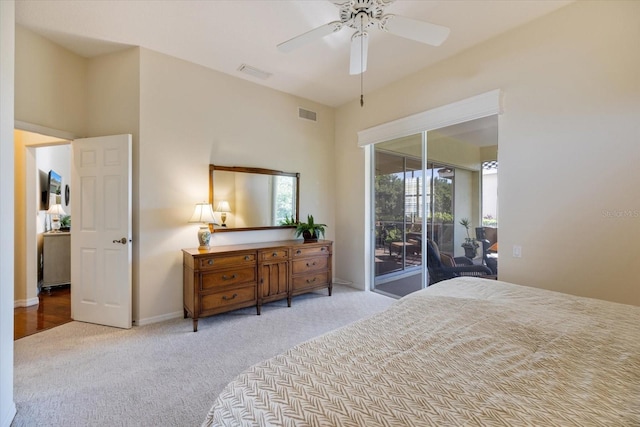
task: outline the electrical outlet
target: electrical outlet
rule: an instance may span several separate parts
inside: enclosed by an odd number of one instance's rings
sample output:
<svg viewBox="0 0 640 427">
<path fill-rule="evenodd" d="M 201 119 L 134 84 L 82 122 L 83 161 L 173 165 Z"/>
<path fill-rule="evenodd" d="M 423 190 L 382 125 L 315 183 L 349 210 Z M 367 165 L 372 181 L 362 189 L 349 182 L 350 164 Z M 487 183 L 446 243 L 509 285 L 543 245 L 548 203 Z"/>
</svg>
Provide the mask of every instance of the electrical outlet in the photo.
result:
<svg viewBox="0 0 640 427">
<path fill-rule="evenodd" d="M 513 257 L 516 258 L 521 258 L 522 256 L 522 247 L 519 245 L 514 245 L 513 248 Z"/>
</svg>

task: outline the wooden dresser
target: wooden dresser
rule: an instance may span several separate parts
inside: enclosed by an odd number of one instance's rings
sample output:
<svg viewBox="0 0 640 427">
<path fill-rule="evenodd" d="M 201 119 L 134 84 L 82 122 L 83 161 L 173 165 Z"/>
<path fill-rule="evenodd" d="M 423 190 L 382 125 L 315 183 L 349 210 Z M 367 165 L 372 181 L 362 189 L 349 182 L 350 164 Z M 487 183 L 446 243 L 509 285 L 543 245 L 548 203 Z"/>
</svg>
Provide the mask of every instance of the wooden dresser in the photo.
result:
<svg viewBox="0 0 640 427">
<path fill-rule="evenodd" d="M 291 307 L 291 297 L 326 287 L 330 296 L 332 292 L 332 242 L 325 240 L 306 244 L 301 240 L 288 240 L 271 242 L 213 247 L 207 250 L 191 249 L 183 249 L 183 279 L 184 317 L 192 316 L 193 322 L 193 331 L 197 331 L 198 317 L 204 317 L 247 307 L 255 306 L 258 316 L 263 303 L 285 299 Z"/>
</svg>

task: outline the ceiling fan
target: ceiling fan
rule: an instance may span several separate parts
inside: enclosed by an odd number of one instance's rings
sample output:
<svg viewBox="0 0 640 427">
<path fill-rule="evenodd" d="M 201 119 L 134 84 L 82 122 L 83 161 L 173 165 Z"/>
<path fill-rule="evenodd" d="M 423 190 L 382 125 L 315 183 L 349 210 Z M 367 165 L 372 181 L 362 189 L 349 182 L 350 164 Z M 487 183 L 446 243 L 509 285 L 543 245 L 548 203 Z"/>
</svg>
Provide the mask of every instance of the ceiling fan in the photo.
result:
<svg viewBox="0 0 640 427">
<path fill-rule="evenodd" d="M 278 45 L 277 48 L 282 52 L 289 52 L 306 44 L 347 27 L 356 30 L 351 39 L 350 74 L 354 75 L 363 73 L 367 68 L 368 35 L 367 30 L 375 26 L 384 31 L 406 38 L 431 45 L 438 46 L 446 40 L 450 32 L 449 28 L 426 22 L 392 14 L 384 14 L 384 9 L 396 0 L 331 0 L 340 10 L 340 20 L 330 22 L 293 38 Z"/>
</svg>

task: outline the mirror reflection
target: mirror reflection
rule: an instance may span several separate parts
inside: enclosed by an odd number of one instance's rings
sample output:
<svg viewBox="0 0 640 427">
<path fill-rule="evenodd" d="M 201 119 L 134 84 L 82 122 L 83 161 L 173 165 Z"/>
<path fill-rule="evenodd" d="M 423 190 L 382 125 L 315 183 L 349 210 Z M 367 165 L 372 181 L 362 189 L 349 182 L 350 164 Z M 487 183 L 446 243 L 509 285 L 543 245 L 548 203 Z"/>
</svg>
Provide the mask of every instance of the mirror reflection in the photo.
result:
<svg viewBox="0 0 640 427">
<path fill-rule="evenodd" d="M 213 225 L 215 231 L 233 231 L 265 229 L 277 227 L 290 226 L 291 219 L 298 222 L 299 174 L 259 168 L 233 167 L 210 165 L 210 202 L 213 207 L 216 221 Z"/>
</svg>

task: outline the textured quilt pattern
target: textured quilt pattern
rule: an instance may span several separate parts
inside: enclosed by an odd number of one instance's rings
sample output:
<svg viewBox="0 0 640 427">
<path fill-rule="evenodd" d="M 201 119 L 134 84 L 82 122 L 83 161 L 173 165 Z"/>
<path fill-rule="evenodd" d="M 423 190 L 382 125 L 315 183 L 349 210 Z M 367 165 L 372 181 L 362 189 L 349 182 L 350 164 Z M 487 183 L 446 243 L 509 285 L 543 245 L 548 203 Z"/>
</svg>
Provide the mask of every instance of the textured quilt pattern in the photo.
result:
<svg viewBox="0 0 640 427">
<path fill-rule="evenodd" d="M 640 426 L 640 307 L 617 304 L 477 278 L 460 278 L 443 282 L 405 297 L 384 312 L 297 346 L 283 354 L 256 365 L 241 374 L 223 390 L 210 411 L 203 426 L 507 426 Z"/>
</svg>

